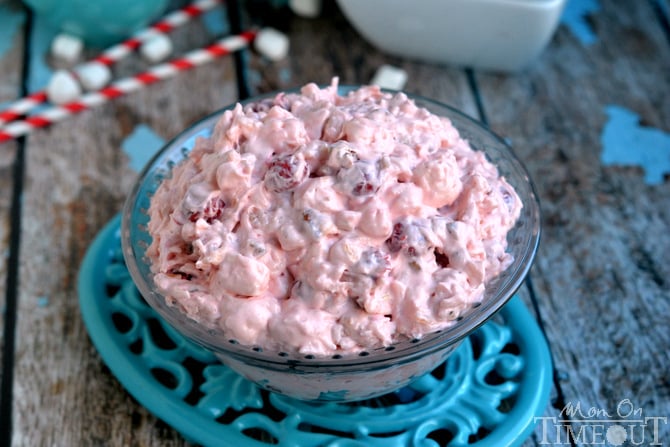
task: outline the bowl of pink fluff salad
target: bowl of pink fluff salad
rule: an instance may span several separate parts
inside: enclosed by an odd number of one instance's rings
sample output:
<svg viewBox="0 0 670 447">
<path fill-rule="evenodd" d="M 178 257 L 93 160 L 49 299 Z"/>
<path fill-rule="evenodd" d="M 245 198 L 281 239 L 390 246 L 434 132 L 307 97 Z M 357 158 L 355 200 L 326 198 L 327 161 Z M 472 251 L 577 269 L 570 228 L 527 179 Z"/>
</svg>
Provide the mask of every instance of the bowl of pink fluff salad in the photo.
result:
<svg viewBox="0 0 670 447">
<path fill-rule="evenodd" d="M 305 401 L 352 401 L 374 397 L 398 389 L 440 365 L 465 337 L 493 316 L 517 290 L 529 270 L 540 240 L 539 204 L 526 170 L 504 141 L 477 122 L 454 109 L 428 99 L 371 86 L 339 86 L 336 79 L 328 87 L 309 84 L 297 90 L 256 97 L 218 111 L 190 127 L 165 146 L 146 166 L 123 208 L 122 249 L 132 277 L 143 297 L 169 324 L 192 341 L 214 352 L 223 363 L 265 389 Z"/>
</svg>

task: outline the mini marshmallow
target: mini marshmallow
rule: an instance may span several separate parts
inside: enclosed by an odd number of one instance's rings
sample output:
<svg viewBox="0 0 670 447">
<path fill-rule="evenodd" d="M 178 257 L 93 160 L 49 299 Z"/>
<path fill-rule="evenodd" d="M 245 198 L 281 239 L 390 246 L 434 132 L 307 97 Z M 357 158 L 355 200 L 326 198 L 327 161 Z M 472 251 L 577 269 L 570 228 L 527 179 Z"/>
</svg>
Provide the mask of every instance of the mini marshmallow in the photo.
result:
<svg viewBox="0 0 670 447">
<path fill-rule="evenodd" d="M 75 68 L 75 73 L 84 89 L 87 91 L 96 91 L 108 84 L 111 79 L 112 75 L 110 68 L 104 64 L 95 61 L 93 62 L 86 63 Z"/>
<path fill-rule="evenodd" d="M 322 5 L 322 0 L 289 0 L 289 6 L 295 14 L 305 18 L 316 18 L 320 14 Z"/>
<path fill-rule="evenodd" d="M 142 57 L 150 63 L 156 63 L 164 60 L 172 53 L 173 49 L 172 40 L 164 34 L 157 34 L 143 42 L 139 50 Z"/>
<path fill-rule="evenodd" d="M 406 83 L 408 75 L 403 69 L 389 65 L 382 65 L 377 70 L 371 82 L 371 84 L 384 88 L 395 90 L 402 90 Z"/>
<path fill-rule="evenodd" d="M 273 61 L 279 61 L 287 56 L 289 49 L 289 38 L 283 33 L 273 28 L 262 28 L 257 34 L 254 40 L 254 48 L 262 55 Z"/>
<path fill-rule="evenodd" d="M 51 46 L 51 52 L 54 57 L 67 63 L 71 64 L 75 62 L 80 58 L 84 45 L 82 40 L 75 36 L 63 33 L 57 35 L 53 40 Z"/>
<path fill-rule="evenodd" d="M 64 104 L 75 100 L 83 93 L 80 85 L 73 74 L 65 70 L 59 70 L 53 74 L 47 86 L 46 91 L 47 96 L 50 102 L 57 105 Z"/>
</svg>

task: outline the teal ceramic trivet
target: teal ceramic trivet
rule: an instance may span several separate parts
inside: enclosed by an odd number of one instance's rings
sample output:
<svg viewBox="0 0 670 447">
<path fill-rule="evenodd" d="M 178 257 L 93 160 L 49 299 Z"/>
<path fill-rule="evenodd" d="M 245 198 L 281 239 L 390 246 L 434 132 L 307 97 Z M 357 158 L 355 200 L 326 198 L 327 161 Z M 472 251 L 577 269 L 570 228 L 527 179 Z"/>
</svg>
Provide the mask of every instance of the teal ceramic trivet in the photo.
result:
<svg viewBox="0 0 670 447">
<path fill-rule="evenodd" d="M 542 415 L 547 404 L 551 382 L 551 360 L 545 340 L 535 321 L 518 297 L 514 297 L 495 317 L 467 338 L 443 365 L 401 390 L 370 400 L 346 404 L 301 402 L 262 390 L 220 363 L 211 353 L 190 343 L 177 333 L 144 302 L 125 267 L 120 244 L 120 219 L 118 215 L 99 234 L 87 252 L 79 275 L 79 295 L 82 314 L 91 338 L 106 364 L 126 389 L 147 409 L 180 432 L 188 440 L 206 446 L 265 447 L 269 445 L 290 446 L 368 447 L 519 446 L 533 430 L 535 417 Z"/>
</svg>

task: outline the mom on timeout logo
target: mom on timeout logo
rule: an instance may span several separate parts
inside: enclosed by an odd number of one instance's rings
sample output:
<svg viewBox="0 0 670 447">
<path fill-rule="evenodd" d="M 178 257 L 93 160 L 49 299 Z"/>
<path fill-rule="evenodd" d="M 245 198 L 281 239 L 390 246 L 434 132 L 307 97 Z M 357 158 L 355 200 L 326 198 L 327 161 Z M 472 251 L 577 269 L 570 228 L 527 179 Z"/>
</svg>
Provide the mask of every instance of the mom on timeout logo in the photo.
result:
<svg viewBox="0 0 670 447">
<path fill-rule="evenodd" d="M 642 408 L 636 407 L 630 399 L 623 399 L 618 404 L 615 411 L 609 411 L 596 407 L 582 408 L 581 403 L 568 402 L 557 416 L 535 417 L 534 422 L 539 425 L 540 435 L 539 445 L 577 445 L 595 446 L 600 445 L 617 447 L 625 445 L 640 446 L 670 446 L 668 439 L 661 439 L 660 434 L 661 428 L 668 424 L 668 416 L 651 416 L 645 415 Z"/>
</svg>

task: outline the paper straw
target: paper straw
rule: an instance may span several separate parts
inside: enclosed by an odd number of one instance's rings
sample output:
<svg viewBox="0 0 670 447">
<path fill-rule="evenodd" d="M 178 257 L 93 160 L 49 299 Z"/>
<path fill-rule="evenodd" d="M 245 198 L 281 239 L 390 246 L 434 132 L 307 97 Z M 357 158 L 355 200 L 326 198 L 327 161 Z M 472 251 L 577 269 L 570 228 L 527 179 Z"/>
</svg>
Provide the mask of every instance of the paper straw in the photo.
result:
<svg viewBox="0 0 670 447">
<path fill-rule="evenodd" d="M 199 0 L 169 14 L 159 21 L 147 28 L 139 31 L 130 38 L 108 49 L 92 60 L 106 65 L 110 65 L 122 59 L 135 50 L 145 41 L 158 34 L 164 34 L 170 32 L 176 28 L 183 25 L 194 18 L 213 8 L 223 0 Z"/>
<path fill-rule="evenodd" d="M 247 31 L 240 34 L 224 38 L 209 46 L 192 51 L 183 56 L 155 66 L 144 72 L 115 81 L 108 86 L 98 91 L 85 94 L 77 100 L 58 106 L 52 106 L 41 113 L 9 124 L 0 130 L 0 143 L 14 139 L 20 136 L 26 135 L 36 129 L 41 128 L 62 120 L 70 116 L 102 104 L 110 100 L 138 90 L 146 86 L 171 77 L 183 71 L 189 70 L 249 46 L 256 35 L 256 31 Z"/>
<path fill-rule="evenodd" d="M 109 66 L 122 59 L 138 48 L 143 42 L 156 35 L 167 33 L 220 4 L 223 0 L 199 0 L 180 9 L 170 13 L 160 20 L 147 28 L 139 31 L 129 38 L 104 50 L 101 54 L 91 60 Z M 37 106 L 48 100 L 46 92 L 42 90 L 20 99 L 8 105 L 6 109 L 0 111 L 0 126 L 18 119 Z"/>
</svg>

